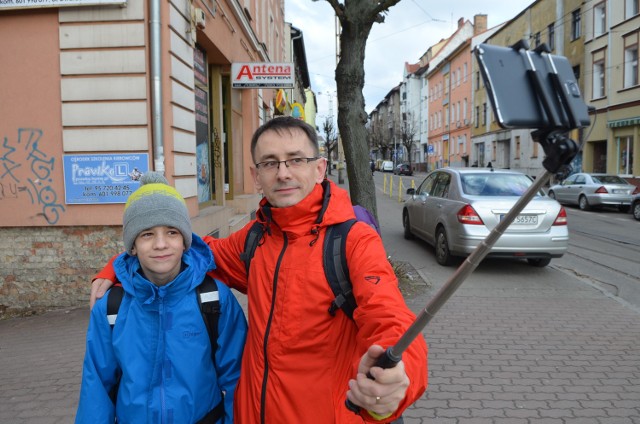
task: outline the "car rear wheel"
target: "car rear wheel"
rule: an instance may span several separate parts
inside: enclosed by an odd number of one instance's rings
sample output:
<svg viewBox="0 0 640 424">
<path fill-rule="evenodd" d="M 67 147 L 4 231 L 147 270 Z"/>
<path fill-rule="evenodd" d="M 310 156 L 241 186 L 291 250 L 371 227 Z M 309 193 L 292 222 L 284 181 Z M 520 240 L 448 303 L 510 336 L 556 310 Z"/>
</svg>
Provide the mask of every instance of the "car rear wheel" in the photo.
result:
<svg viewBox="0 0 640 424">
<path fill-rule="evenodd" d="M 443 266 L 447 266 L 452 265 L 453 259 L 448 246 L 448 241 L 445 230 L 443 228 L 439 228 L 436 233 L 435 244 L 435 251 L 436 259 L 437 263 Z"/>
<path fill-rule="evenodd" d="M 636 201 L 632 206 L 632 212 L 633 216 L 635 219 L 640 221 L 640 201 Z"/>
<path fill-rule="evenodd" d="M 545 267 L 549 265 L 551 261 L 551 258 L 529 258 L 531 259 L 527 259 L 528 263 L 532 266 L 539 267 Z"/>
<path fill-rule="evenodd" d="M 549 191 L 548 195 L 549 197 L 550 198 L 555 200 L 556 198 L 555 192 L 553 191 Z"/>
<path fill-rule="evenodd" d="M 587 211 L 589 211 L 591 208 L 586 197 L 587 196 L 581 195 L 579 199 L 579 206 L 580 210 Z"/>
<path fill-rule="evenodd" d="M 410 222 L 409 216 L 407 211 L 404 211 L 403 214 L 404 237 L 404 238 L 408 240 L 409 240 L 413 239 L 413 235 L 411 231 Z"/>
</svg>

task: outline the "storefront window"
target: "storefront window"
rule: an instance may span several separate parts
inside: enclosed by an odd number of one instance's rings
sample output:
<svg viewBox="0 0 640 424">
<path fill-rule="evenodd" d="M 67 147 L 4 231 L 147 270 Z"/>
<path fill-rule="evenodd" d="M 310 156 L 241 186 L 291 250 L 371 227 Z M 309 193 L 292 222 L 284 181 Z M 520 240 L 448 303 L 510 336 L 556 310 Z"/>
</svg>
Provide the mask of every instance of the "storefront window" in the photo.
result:
<svg viewBox="0 0 640 424">
<path fill-rule="evenodd" d="M 617 163 L 618 174 L 625 175 L 631 175 L 633 166 L 633 137 L 628 136 L 626 137 L 621 137 L 617 138 L 617 150 L 618 165 Z"/>
</svg>

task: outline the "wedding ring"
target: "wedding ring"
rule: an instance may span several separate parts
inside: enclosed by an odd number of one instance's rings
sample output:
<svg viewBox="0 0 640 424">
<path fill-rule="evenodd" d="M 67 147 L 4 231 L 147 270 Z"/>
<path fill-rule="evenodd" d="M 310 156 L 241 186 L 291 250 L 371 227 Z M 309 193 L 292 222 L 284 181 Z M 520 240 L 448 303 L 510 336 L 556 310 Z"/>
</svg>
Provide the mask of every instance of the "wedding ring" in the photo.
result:
<svg viewBox="0 0 640 424">
<path fill-rule="evenodd" d="M 380 400 L 381 399 L 380 396 L 376 396 L 375 400 L 376 398 L 376 405 Z"/>
</svg>

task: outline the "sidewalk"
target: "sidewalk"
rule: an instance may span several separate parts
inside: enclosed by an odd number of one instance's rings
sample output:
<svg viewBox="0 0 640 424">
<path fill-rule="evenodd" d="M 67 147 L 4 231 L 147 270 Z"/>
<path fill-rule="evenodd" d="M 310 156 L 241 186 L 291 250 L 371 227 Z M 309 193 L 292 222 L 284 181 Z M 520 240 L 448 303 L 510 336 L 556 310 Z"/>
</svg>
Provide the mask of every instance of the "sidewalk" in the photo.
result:
<svg viewBox="0 0 640 424">
<path fill-rule="evenodd" d="M 640 315 L 588 286 L 559 273 L 545 272 L 546 278 L 532 278 L 523 285 L 475 282 L 460 289 L 424 331 L 429 347 L 429 387 L 426 394 L 405 413 L 405 424 L 485 424 L 640 424 Z M 87 305 L 77 309 L 56 311 L 37 316 L 0 321 L 0 424 L 60 424 L 73 422 L 81 376 L 85 334 L 89 313 Z M 406 301 L 417 314 L 434 293 L 425 289 Z M 416 249 L 412 242 L 392 246 L 394 251 Z M 387 203 L 396 201 L 380 199 L 378 209 L 384 213 Z"/>
</svg>

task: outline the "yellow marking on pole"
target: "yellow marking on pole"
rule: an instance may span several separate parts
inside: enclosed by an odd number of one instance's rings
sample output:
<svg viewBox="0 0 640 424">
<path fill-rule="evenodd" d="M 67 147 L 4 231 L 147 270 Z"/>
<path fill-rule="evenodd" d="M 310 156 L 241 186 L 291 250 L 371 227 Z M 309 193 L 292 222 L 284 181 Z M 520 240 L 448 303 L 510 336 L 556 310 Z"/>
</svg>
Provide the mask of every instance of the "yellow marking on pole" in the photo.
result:
<svg viewBox="0 0 640 424">
<path fill-rule="evenodd" d="M 392 197 L 393 195 L 393 176 L 390 176 L 389 194 L 389 197 Z"/>
</svg>

